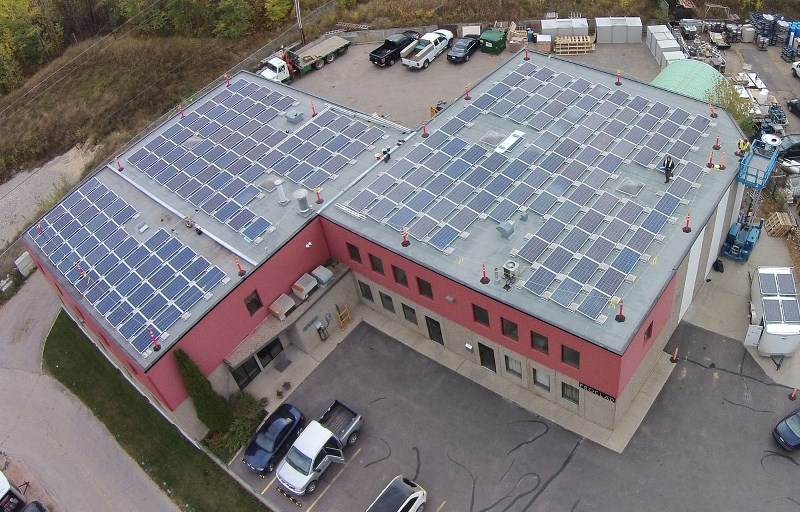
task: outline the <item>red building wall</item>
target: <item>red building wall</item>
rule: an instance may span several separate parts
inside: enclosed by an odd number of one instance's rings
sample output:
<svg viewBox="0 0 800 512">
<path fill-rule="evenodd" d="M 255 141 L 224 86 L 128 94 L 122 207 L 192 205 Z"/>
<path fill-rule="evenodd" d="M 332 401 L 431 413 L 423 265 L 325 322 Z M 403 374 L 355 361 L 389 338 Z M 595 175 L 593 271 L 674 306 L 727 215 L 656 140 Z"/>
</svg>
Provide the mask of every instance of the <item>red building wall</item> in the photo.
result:
<svg viewBox="0 0 800 512">
<path fill-rule="evenodd" d="M 327 219 L 322 220 L 327 239 L 332 242 L 330 249 L 332 256 L 386 288 L 421 304 L 445 318 L 461 325 L 517 353 L 546 365 L 568 376 L 615 397 L 621 388 L 620 356 L 604 349 L 456 282 L 401 256 L 403 251 L 411 252 L 413 247 L 406 249 L 397 244 L 397 253 L 383 248 Z M 561 357 L 562 344 L 580 352 L 580 369 L 562 362 Z M 548 337 L 549 353 L 545 354 L 531 347 L 531 330 Z M 514 322 L 518 325 L 519 339 L 515 341 L 501 333 L 501 317 Z M 473 303 L 489 311 L 490 322 L 488 328 L 474 320 L 472 308 Z M 417 276 L 432 284 L 434 299 L 429 299 L 419 294 L 416 283 Z M 396 283 L 393 276 L 391 264 L 406 271 L 409 287 Z M 385 275 L 372 271 L 368 254 L 373 254 L 382 260 Z M 358 263 L 350 258 L 346 242 L 359 248 L 362 262 Z M 457 298 L 453 304 L 444 299 L 447 295 Z"/>
<path fill-rule="evenodd" d="M 246 277 L 244 281 L 182 337 L 176 346 L 184 350 L 198 365 L 204 374 L 208 375 L 219 367 L 225 357 L 250 335 L 269 314 L 269 305 L 283 293 L 290 294 L 291 286 L 304 272 L 309 272 L 331 258 L 319 218 L 316 218 L 268 260 Z M 173 355 L 170 351 L 147 372 L 164 403 L 173 411 L 186 399 L 187 395 Z M 258 292 L 263 307 L 251 317 L 243 302 L 254 290 Z M 240 278 L 233 276 L 230 285 Z M 312 244 L 309 248 L 305 247 L 308 242 Z"/>
</svg>

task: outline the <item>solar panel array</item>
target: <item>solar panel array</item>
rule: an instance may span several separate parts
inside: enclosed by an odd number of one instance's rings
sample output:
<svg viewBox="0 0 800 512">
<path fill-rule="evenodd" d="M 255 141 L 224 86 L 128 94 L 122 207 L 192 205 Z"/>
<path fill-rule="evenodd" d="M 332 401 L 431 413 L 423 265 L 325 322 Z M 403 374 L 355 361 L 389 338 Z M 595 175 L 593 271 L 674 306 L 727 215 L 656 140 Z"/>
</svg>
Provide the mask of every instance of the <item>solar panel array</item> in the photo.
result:
<svg viewBox="0 0 800 512">
<path fill-rule="evenodd" d="M 767 322 L 774 323 L 800 323 L 800 303 L 798 303 L 797 292 L 791 269 L 775 269 L 771 271 L 764 269 L 759 269 L 758 273 L 759 285 L 762 296 L 762 302 L 764 310 L 764 317 Z"/>
<path fill-rule="evenodd" d="M 136 209 L 95 178 L 91 178 L 44 216 L 28 233 L 42 253 L 93 307 L 103 317 L 140 353 L 144 353 L 152 343 L 152 336 L 159 337 L 169 329 L 195 304 L 227 278 L 224 272 L 164 230 L 158 230 L 141 244 L 126 232 L 124 224 L 138 215 Z"/>
<path fill-rule="evenodd" d="M 654 208 L 600 190 L 622 165 L 635 163 L 654 170 L 667 152 L 680 162 L 692 150 L 711 122 L 707 118 L 624 92 L 526 62 L 477 97 L 348 201 L 350 207 L 397 230 L 407 229 L 410 236 L 447 253 L 456 239 L 468 237 L 471 223 L 488 218 L 500 224 L 521 210 L 540 214 L 545 222 L 516 253 L 535 268 L 523 286 L 533 293 L 596 320 L 656 238 L 705 170 L 692 162 L 678 167 L 673 180 Z M 470 143 L 458 134 L 481 116 L 496 116 L 519 124 L 526 134 L 524 150 L 514 158 L 495 151 L 493 147 Z"/>
<path fill-rule="evenodd" d="M 311 190 L 336 177 L 339 171 L 386 135 L 381 128 L 325 109 L 293 133 L 272 127 L 270 123 L 298 103 L 294 98 L 258 84 L 240 79 L 205 101 L 132 154 L 127 161 L 149 177 L 239 234 L 248 242 L 257 242 L 273 224 L 257 213 L 250 203 L 264 194 L 258 184 L 265 174 L 273 173 Z"/>
</svg>

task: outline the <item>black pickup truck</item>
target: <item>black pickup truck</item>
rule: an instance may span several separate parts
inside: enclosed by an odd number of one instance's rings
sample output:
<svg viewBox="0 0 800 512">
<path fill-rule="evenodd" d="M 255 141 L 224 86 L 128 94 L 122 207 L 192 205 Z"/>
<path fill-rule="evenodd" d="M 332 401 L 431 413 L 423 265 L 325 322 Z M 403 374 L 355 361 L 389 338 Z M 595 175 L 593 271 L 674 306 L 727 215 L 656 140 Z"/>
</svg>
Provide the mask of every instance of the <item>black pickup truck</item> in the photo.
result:
<svg viewBox="0 0 800 512">
<path fill-rule="evenodd" d="M 389 36 L 382 45 L 370 53 L 370 61 L 379 66 L 393 66 L 396 61 L 401 60 L 405 53 L 413 49 L 413 46 L 420 36 L 418 32 L 409 30 Z"/>
</svg>

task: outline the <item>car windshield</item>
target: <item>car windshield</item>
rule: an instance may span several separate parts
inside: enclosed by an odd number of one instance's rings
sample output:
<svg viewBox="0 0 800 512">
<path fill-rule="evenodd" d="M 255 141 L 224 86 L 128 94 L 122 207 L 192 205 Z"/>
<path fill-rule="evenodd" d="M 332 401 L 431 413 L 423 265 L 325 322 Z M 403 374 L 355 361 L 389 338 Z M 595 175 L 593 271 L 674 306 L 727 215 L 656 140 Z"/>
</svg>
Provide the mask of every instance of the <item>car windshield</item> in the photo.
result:
<svg viewBox="0 0 800 512">
<path fill-rule="evenodd" d="M 792 147 L 800 142 L 800 136 L 791 136 L 791 135 L 783 138 L 781 143 L 780 150 L 784 151 L 794 148 Z"/>
<path fill-rule="evenodd" d="M 796 436 L 800 437 L 800 413 L 797 413 L 786 419 L 786 425 Z"/>
<path fill-rule="evenodd" d="M 278 67 L 269 62 L 267 63 L 266 64 L 266 68 L 273 72 L 277 74 L 279 71 Z"/>
<path fill-rule="evenodd" d="M 280 434 L 291 422 L 291 418 L 283 417 L 278 417 L 264 430 L 260 431 L 256 438 L 256 444 L 264 450 L 271 453 L 275 450 L 276 441 Z"/>
<path fill-rule="evenodd" d="M 286 457 L 286 461 L 296 470 L 304 475 L 310 474 L 312 460 L 302 453 L 293 446 L 289 451 Z"/>
<path fill-rule="evenodd" d="M 469 44 L 469 40 L 460 40 L 455 43 L 454 48 L 455 49 L 463 50 L 467 48 Z"/>
</svg>

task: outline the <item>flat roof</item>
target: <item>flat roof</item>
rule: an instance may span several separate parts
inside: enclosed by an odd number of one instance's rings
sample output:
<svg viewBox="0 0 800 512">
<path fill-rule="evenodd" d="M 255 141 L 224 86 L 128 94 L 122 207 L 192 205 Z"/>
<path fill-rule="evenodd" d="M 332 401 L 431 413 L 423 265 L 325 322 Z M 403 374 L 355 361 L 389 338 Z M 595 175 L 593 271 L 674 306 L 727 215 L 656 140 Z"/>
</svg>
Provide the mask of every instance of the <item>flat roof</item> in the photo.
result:
<svg viewBox="0 0 800 512">
<path fill-rule="evenodd" d="M 392 152 L 391 160 L 350 188 L 337 201 L 340 208 L 326 208 L 322 214 L 375 242 L 482 293 L 616 353 L 623 353 L 735 178 L 736 166 L 732 156 L 741 131 L 724 110 L 712 119 L 706 103 L 628 78 L 618 87 L 613 73 L 535 53 L 525 62 L 522 51 L 472 88 L 470 100 L 456 100 L 427 125 L 428 138 L 418 133 Z M 706 164 L 718 133 L 728 160 L 726 170 L 709 169 Z M 677 162 L 671 182 L 666 184 L 661 165 L 668 152 Z M 614 322 L 619 300 L 624 300 L 625 322 Z M 412 244 L 402 248 L 399 232 L 406 228 Z M 683 233 L 684 219 L 691 212 L 692 232 Z M 490 282 L 480 282 L 484 263 Z"/>
<path fill-rule="evenodd" d="M 397 124 L 345 108 L 247 72 L 241 72 L 220 83 L 123 152 L 119 159 L 96 171 L 24 233 L 29 245 L 50 268 L 53 276 L 136 362 L 146 369 L 156 362 L 155 342 L 168 349 L 239 282 L 238 265 L 248 272 L 265 261 L 312 219 L 316 210 L 314 187 L 326 198 L 333 199 L 377 164 L 374 153 L 397 143 L 409 130 Z M 302 212 L 298 200 L 304 195 L 308 211 Z"/>
</svg>

